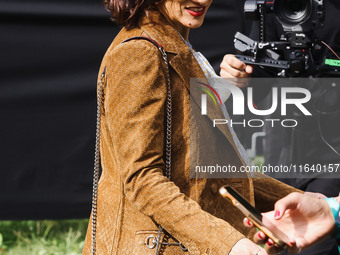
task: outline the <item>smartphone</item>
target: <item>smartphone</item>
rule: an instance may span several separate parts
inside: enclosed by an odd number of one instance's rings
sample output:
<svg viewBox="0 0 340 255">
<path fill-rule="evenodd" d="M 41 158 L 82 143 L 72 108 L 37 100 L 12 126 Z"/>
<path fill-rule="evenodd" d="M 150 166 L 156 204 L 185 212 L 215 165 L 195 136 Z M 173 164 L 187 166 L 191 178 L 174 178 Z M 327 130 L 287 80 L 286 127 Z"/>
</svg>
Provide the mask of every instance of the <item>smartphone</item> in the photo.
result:
<svg viewBox="0 0 340 255">
<path fill-rule="evenodd" d="M 220 188 L 219 192 L 223 197 L 228 198 L 232 201 L 233 205 L 236 207 L 258 228 L 270 238 L 279 246 L 282 248 L 286 248 L 287 244 L 289 244 L 289 238 L 280 230 L 268 219 L 262 216 L 260 212 L 258 211 L 249 203 L 238 193 L 234 189 L 229 186 L 224 186 Z"/>
</svg>

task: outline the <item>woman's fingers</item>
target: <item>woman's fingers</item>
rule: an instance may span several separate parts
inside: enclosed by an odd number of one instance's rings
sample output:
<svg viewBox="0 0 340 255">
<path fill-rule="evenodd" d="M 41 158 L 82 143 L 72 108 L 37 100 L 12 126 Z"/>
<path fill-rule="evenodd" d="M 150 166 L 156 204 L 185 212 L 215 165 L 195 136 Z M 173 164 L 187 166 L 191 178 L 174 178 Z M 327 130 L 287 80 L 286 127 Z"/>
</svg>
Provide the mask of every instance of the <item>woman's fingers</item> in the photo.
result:
<svg viewBox="0 0 340 255">
<path fill-rule="evenodd" d="M 244 226 L 249 227 L 250 228 L 254 226 L 252 222 L 247 218 L 244 218 L 243 221 Z"/>
<path fill-rule="evenodd" d="M 275 203 L 274 210 L 275 210 L 274 219 L 278 220 L 278 219 L 282 218 L 282 217 L 286 210 L 291 209 L 295 209 L 300 201 L 300 196 L 302 196 L 302 194 L 294 192 L 283 198 Z"/>
<path fill-rule="evenodd" d="M 263 245 L 264 243 L 264 248 L 267 253 L 270 254 L 276 254 L 282 251 L 284 249 L 275 244 L 273 240 L 267 237 L 262 231 L 258 231 L 254 236 L 253 239 L 255 243 L 259 245 Z"/>
<path fill-rule="evenodd" d="M 276 245 L 272 239 L 268 239 L 264 247 L 268 254 L 275 254 L 279 253 L 283 251 L 283 248 L 280 247 Z"/>
<path fill-rule="evenodd" d="M 282 248 L 277 247 L 274 242 L 265 235 L 262 231 L 258 231 L 254 236 L 253 239 L 255 243 L 261 245 L 265 244 L 264 249 L 265 247 L 265 251 L 269 254 L 275 254 L 283 250 L 282 249 Z M 243 223 L 246 227 L 254 227 L 254 225 L 248 218 L 244 218 Z"/>
<path fill-rule="evenodd" d="M 259 231 L 255 233 L 253 239 L 256 244 L 264 244 L 268 241 L 268 237 L 261 231 Z"/>
</svg>

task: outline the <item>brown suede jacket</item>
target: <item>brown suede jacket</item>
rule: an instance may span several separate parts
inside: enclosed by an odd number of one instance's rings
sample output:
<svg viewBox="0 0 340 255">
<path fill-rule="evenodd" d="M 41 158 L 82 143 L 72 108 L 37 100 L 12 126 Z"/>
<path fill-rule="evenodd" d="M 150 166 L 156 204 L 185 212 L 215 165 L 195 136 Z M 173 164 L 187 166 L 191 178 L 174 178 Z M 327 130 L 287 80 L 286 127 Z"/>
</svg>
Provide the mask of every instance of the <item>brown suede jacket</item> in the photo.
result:
<svg viewBox="0 0 340 255">
<path fill-rule="evenodd" d="M 99 182 L 98 195 L 98 218 L 96 238 L 97 242 L 97 255 L 135 255 L 154 254 L 156 249 L 149 249 L 145 244 L 147 237 L 151 235 L 157 236 L 158 223 L 172 236 L 162 235 L 162 240 L 172 243 L 178 240 L 189 250 L 185 253 L 179 246 L 162 246 L 162 254 L 202 254 L 227 255 L 235 243 L 249 234 L 249 230 L 242 225 L 243 216 L 233 205 L 218 194 L 218 189 L 227 183 L 233 187 L 261 211 L 272 210 L 276 200 L 296 190 L 271 178 L 249 178 L 246 174 L 244 178 L 216 179 L 206 179 L 190 178 L 190 156 L 197 165 L 205 160 L 206 151 L 218 143 L 220 149 L 210 161 L 223 157 L 232 165 L 239 166 L 244 164 L 237 151 L 227 125 L 219 132 L 214 131 L 209 118 L 192 119 L 190 124 L 190 78 L 204 78 L 204 74 L 191 52 L 175 30 L 159 12 L 154 11 L 140 21 L 139 27 L 128 31 L 124 29 L 119 33 L 105 55 L 101 67 L 101 73 L 106 65 L 106 77 L 103 112 L 101 128 L 101 143 L 102 175 Z M 170 182 L 163 174 L 164 166 L 163 152 L 165 107 L 166 95 L 166 68 L 159 50 L 152 43 L 142 40 L 134 40 L 121 44 L 122 41 L 133 36 L 146 36 L 152 38 L 164 47 L 169 59 L 173 102 L 172 119 L 172 174 Z M 90 254 L 91 246 L 91 221 L 90 221 L 83 253 L 85 255 Z M 198 128 L 204 128 L 204 136 L 190 137 L 190 127 L 193 131 Z M 212 145 L 208 148 L 195 144 L 207 144 Z M 193 106 L 197 111 L 199 106 Z"/>
</svg>

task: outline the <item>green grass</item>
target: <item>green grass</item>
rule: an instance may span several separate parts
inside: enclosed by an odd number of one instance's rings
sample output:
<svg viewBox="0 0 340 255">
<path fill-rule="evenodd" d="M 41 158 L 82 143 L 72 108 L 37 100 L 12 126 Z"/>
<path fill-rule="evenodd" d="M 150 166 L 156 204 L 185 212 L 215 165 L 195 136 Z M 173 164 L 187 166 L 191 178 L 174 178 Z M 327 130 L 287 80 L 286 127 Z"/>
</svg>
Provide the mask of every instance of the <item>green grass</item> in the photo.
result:
<svg viewBox="0 0 340 255">
<path fill-rule="evenodd" d="M 0 221 L 0 255 L 81 255 L 88 223 L 88 219 L 83 219 L 79 220 L 56 220 L 26 221 Z M 254 163 L 257 165 L 263 164 L 264 158 L 260 156 L 254 159 Z"/>
<path fill-rule="evenodd" d="M 264 156 L 257 156 L 252 160 L 254 161 L 254 165 L 259 166 L 263 165 L 265 162 Z"/>
<path fill-rule="evenodd" d="M 53 221 L 49 220 L 35 221 L 0 221 L 0 255 L 80 255 L 82 252 L 88 221 L 88 219 L 82 219 L 80 220 L 57 220 Z"/>
</svg>

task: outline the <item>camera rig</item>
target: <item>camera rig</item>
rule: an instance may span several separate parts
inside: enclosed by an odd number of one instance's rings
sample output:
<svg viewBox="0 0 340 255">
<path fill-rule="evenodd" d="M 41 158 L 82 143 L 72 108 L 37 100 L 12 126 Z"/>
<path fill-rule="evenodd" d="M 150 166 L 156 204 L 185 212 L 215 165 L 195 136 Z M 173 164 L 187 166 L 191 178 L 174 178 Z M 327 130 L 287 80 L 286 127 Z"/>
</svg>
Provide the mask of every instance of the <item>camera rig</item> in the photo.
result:
<svg viewBox="0 0 340 255">
<path fill-rule="evenodd" d="M 244 11 L 247 18 L 259 21 L 259 41 L 255 41 L 239 32 L 235 33 L 234 46 L 242 55 L 234 55 L 239 59 L 247 64 L 256 65 L 261 67 L 270 69 L 275 68 L 278 76 L 287 77 L 306 77 L 311 75 L 324 74 L 328 74 L 338 76 L 340 75 L 340 60 L 327 59 L 324 64 L 319 66 L 315 65 L 311 50 L 319 50 L 323 42 L 316 37 L 314 31 L 323 26 L 324 10 L 323 0 L 245 0 Z M 284 32 L 279 41 L 267 42 L 265 39 L 265 22 L 267 14 L 274 14 L 282 27 Z"/>
<path fill-rule="evenodd" d="M 262 68 L 269 71 L 274 71 L 276 76 L 285 77 L 307 77 L 311 76 L 318 77 L 326 76 L 331 77 L 340 77 L 340 58 L 327 44 L 316 37 L 315 30 L 322 27 L 325 14 L 323 0 L 245 0 L 244 10 L 246 17 L 259 22 L 259 41 L 256 41 L 238 32 L 236 33 L 234 42 L 235 48 L 243 54 L 235 56 L 247 64 L 260 66 Z M 328 112 L 320 111 L 320 105 L 322 100 L 329 100 L 329 97 L 324 97 L 330 90 L 334 91 L 336 84 L 326 82 L 326 86 L 313 86 L 313 92 L 314 98 L 312 103 L 316 113 L 319 133 L 322 140 L 333 153 L 340 157 L 340 152 L 330 142 L 325 139 L 321 126 L 321 115 L 326 116 L 340 112 L 338 108 Z M 306 119 L 295 111 L 292 113 L 293 119 L 299 119 L 299 126 L 292 129 L 291 140 L 290 161 L 293 163 L 301 163 L 305 162 L 305 152 L 303 136 Z M 283 33 L 279 41 L 270 42 L 265 39 L 265 22 L 268 15 L 274 15 L 281 25 L 283 30 Z M 316 64 L 313 57 L 321 50 L 321 44 L 323 44 L 333 52 L 337 59 L 328 59 L 324 58 L 324 62 Z"/>
</svg>

